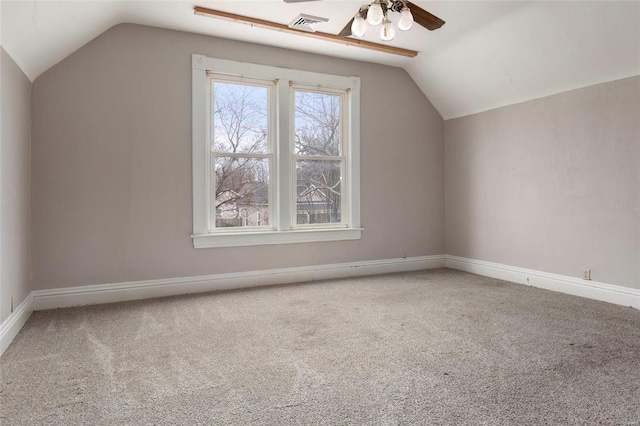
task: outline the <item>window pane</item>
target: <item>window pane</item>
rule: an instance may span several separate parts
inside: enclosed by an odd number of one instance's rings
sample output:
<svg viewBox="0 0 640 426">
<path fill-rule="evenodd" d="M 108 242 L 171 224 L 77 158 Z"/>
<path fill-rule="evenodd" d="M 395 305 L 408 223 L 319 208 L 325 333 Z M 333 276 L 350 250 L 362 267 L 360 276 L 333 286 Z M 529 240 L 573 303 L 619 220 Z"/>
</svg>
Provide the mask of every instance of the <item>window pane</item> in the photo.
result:
<svg viewBox="0 0 640 426">
<path fill-rule="evenodd" d="M 229 227 L 262 226 L 269 226 L 269 194 L 268 190 L 269 176 L 269 159 L 243 158 L 215 157 L 215 174 L 214 205 L 212 209 L 215 213 L 215 226 L 221 228 Z"/>
<path fill-rule="evenodd" d="M 333 94 L 319 93 L 300 91 L 295 91 L 295 155 L 312 155 L 335 156 L 340 155 L 340 118 L 341 96 Z"/>
<path fill-rule="evenodd" d="M 297 209 L 297 224 L 308 224 L 341 223 L 341 161 L 296 161 L 297 187 Z"/>
<path fill-rule="evenodd" d="M 214 151 L 221 152 L 248 153 L 266 153 L 268 148 L 268 88 L 264 86 L 259 86 L 213 81 L 212 111 L 213 117 L 212 124 L 213 146 Z"/>
</svg>

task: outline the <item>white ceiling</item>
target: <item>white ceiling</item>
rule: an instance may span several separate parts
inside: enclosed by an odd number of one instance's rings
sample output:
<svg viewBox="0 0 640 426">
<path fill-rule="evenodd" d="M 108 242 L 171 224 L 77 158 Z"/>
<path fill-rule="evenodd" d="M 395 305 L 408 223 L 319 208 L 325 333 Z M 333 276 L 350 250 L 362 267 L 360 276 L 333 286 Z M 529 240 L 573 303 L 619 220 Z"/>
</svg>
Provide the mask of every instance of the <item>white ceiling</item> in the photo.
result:
<svg viewBox="0 0 640 426">
<path fill-rule="evenodd" d="M 400 32 L 390 44 L 420 51 L 417 58 L 408 58 L 365 50 L 193 15 L 193 6 L 197 5 L 287 24 L 300 12 L 330 18 L 317 30 L 337 34 L 365 0 L 350 1 L 332 0 L 288 4 L 280 0 L 244 1 L 71 1 L 37 0 L 1 1 L 1 44 L 32 80 L 92 39 L 116 24 L 126 22 L 179 30 L 397 66 L 405 69 L 445 119 L 453 118 L 593 84 L 640 74 L 640 1 L 594 1 L 412 1 L 447 21 L 441 29 L 431 32 L 418 26 L 407 32 Z M 377 34 L 367 34 L 366 39 L 378 42 Z"/>
</svg>

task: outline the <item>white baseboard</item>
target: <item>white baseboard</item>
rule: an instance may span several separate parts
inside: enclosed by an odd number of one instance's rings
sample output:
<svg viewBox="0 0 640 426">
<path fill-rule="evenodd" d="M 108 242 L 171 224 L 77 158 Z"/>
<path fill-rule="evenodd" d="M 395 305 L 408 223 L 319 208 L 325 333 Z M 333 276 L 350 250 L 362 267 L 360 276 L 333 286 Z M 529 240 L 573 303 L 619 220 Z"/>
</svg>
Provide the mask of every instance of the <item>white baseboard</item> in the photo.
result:
<svg viewBox="0 0 640 426">
<path fill-rule="evenodd" d="M 428 256 L 308 266 L 201 276 L 93 285 L 33 291 L 0 326 L 0 355 L 5 351 L 33 311 L 85 305 L 119 302 L 184 294 L 321 280 L 421 270 L 446 267 L 513 282 L 640 309 L 640 290 L 634 289 L 506 265 L 448 255 Z"/>
<path fill-rule="evenodd" d="M 119 302 L 184 294 L 292 283 L 331 279 L 438 268 L 445 266 L 446 255 L 427 256 L 355 262 L 336 264 L 308 266 L 212 275 L 94 285 L 33 291 L 33 310 L 41 310 L 75 306 Z"/>
<path fill-rule="evenodd" d="M 446 255 L 446 267 L 512 282 L 564 293 L 635 308 L 640 310 L 640 289 L 635 289 L 566 276 L 490 262 L 454 256 Z"/>
<path fill-rule="evenodd" d="M 27 297 L 0 326 L 0 355 L 3 354 L 20 330 L 24 325 L 34 309 L 32 309 L 33 303 L 33 295 L 30 293 Z"/>
</svg>

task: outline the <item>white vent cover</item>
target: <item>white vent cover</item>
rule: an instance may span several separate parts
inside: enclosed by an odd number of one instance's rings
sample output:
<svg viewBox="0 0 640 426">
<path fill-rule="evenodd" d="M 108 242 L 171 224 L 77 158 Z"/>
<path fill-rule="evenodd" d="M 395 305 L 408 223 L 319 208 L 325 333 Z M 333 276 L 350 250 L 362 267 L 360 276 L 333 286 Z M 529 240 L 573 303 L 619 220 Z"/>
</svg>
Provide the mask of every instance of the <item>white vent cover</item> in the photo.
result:
<svg viewBox="0 0 640 426">
<path fill-rule="evenodd" d="M 327 18 L 318 17 L 304 14 L 299 14 L 295 19 L 288 24 L 289 28 L 311 32 L 315 32 L 315 29 L 311 26 L 318 24 L 328 22 Z"/>
</svg>

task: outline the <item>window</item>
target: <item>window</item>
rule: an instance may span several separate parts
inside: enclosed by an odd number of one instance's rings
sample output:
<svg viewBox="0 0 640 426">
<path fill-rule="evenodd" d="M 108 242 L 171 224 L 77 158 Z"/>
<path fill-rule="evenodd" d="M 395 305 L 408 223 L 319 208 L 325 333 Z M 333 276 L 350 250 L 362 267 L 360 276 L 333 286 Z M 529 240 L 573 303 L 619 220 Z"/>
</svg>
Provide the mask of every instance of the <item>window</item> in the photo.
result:
<svg viewBox="0 0 640 426">
<path fill-rule="evenodd" d="M 223 78 L 212 76 L 209 80 L 210 118 L 210 178 L 208 185 L 211 193 L 209 211 L 211 215 L 208 222 L 209 233 L 229 228 L 247 230 L 268 226 L 269 211 L 273 208 L 273 179 L 270 175 L 274 168 L 273 142 L 272 133 L 274 111 L 269 101 L 273 98 L 274 83 L 255 80 Z M 263 215 L 266 220 L 259 220 Z"/>
<path fill-rule="evenodd" d="M 311 87 L 293 86 L 294 122 L 294 156 L 296 177 L 296 225 L 342 224 L 343 211 L 344 205 L 341 201 L 341 184 L 345 166 L 342 147 L 343 126 L 344 122 L 342 114 L 345 91 L 319 91 Z"/>
<path fill-rule="evenodd" d="M 359 78 L 330 75 L 215 59 L 193 54 L 192 96 L 193 108 L 193 239 L 196 248 L 360 239 L 361 234 L 359 192 Z"/>
</svg>

